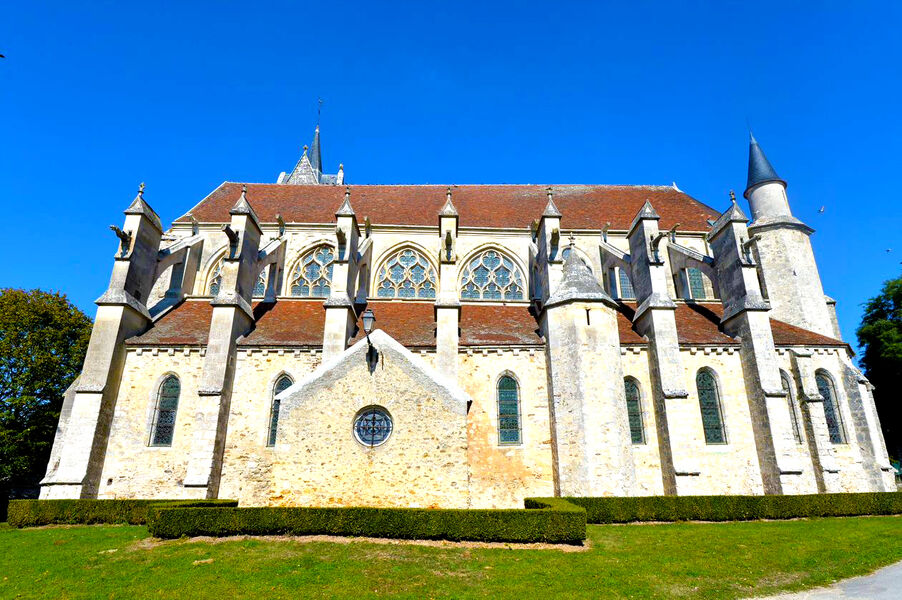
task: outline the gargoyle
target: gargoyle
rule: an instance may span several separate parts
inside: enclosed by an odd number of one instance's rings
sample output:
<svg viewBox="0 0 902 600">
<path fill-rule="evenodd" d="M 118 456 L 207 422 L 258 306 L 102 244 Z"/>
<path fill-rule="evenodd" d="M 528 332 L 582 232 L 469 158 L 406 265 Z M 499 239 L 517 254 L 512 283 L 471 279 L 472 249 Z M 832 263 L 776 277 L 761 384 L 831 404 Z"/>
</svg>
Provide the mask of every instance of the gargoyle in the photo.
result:
<svg viewBox="0 0 902 600">
<path fill-rule="evenodd" d="M 110 225 L 110 229 L 114 231 L 120 242 L 119 256 L 124 257 L 129 252 L 131 244 L 132 234 L 128 231 L 124 231 L 115 225 Z"/>
<path fill-rule="evenodd" d="M 229 242 L 229 258 L 234 258 L 236 254 L 238 246 L 239 240 L 239 234 L 231 228 L 229 224 L 225 224 L 221 228 L 228 238 Z"/>
<path fill-rule="evenodd" d="M 650 240 L 649 244 L 651 252 L 651 260 L 655 263 L 659 264 L 663 262 L 660 257 L 659 250 L 659 245 L 662 239 L 664 239 L 669 234 L 666 232 L 659 232 Z"/>
<path fill-rule="evenodd" d="M 341 228 L 336 228 L 336 235 L 338 243 L 339 255 L 339 259 L 344 259 L 345 251 L 346 247 L 347 239 L 345 232 Z"/>
</svg>

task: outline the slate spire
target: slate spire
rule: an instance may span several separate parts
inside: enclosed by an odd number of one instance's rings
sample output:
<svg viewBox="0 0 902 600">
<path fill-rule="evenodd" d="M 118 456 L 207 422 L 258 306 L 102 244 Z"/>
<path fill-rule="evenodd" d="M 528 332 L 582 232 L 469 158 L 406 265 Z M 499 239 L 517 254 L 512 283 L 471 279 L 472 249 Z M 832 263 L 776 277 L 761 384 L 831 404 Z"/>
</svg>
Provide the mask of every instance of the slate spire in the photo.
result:
<svg viewBox="0 0 902 600">
<path fill-rule="evenodd" d="M 315 130 L 313 141 L 310 147 L 310 154 L 309 158 L 311 166 L 317 174 L 322 174 L 322 160 L 320 138 L 320 129 L 317 123 Z"/>
<path fill-rule="evenodd" d="M 763 183 L 772 182 L 777 182 L 781 183 L 785 186 L 786 182 L 780 178 L 762 150 L 751 131 L 749 133 L 750 139 L 747 186 L 744 195 L 748 199 L 749 192 L 752 188 Z"/>
</svg>

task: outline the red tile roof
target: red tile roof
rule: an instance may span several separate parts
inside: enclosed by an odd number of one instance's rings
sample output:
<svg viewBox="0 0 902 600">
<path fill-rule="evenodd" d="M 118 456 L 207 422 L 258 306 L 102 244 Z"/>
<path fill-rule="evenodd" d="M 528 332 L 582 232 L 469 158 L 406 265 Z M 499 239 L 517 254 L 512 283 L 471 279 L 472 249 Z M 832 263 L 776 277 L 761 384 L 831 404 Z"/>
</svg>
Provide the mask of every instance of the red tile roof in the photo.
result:
<svg viewBox="0 0 902 600">
<path fill-rule="evenodd" d="M 287 346 L 318 347 L 322 345 L 325 312 L 322 299 L 281 299 L 273 305 L 258 303 L 254 306 L 255 328 L 239 341 L 239 346 Z M 474 304 L 461 306 L 459 346 L 487 346 L 540 345 L 544 343 L 538 332 L 538 324 L 528 307 L 521 305 Z M 383 330 L 408 348 L 435 348 L 434 304 L 428 302 L 370 301 L 368 305 L 376 315 L 376 327 Z M 155 346 L 206 345 L 212 309 L 208 300 L 189 300 L 166 314 L 147 333 L 128 339 L 130 345 Z M 723 333 L 719 326 L 722 310 L 720 303 L 681 304 L 675 310 L 679 343 L 686 345 L 736 345 L 738 341 Z M 848 346 L 844 342 L 771 319 L 774 341 L 777 346 Z M 617 320 L 620 342 L 624 345 L 644 345 L 648 342 L 632 328 L 632 319 L 636 308 L 634 303 L 619 305 Z M 358 324 L 359 329 L 351 343 L 363 338 L 362 325 Z"/>
<path fill-rule="evenodd" d="M 716 218 L 720 213 L 671 186 L 554 185 L 554 201 L 563 215 L 562 226 L 567 229 L 599 229 L 609 221 L 614 229 L 627 229 L 646 200 L 650 200 L 661 217 L 660 226 L 666 229 L 679 222 L 683 230 L 705 231 L 709 229 L 706 220 Z M 547 202 L 545 185 L 462 185 L 453 187 L 453 202 L 459 213 L 461 227 L 526 228 L 541 215 Z M 437 226 L 439 213 L 446 199 L 447 186 L 435 185 L 350 185 L 352 206 L 361 223 L 366 216 L 375 224 Z M 248 184 L 247 198 L 262 222 L 275 222 L 278 213 L 288 222 L 311 223 L 332 223 L 336 212 L 344 199 L 344 186 L 307 185 Z M 227 182 L 222 184 L 189 212 L 202 222 L 228 222 L 230 209 L 239 198 L 242 184 Z M 176 222 L 188 222 L 187 214 Z"/>
</svg>

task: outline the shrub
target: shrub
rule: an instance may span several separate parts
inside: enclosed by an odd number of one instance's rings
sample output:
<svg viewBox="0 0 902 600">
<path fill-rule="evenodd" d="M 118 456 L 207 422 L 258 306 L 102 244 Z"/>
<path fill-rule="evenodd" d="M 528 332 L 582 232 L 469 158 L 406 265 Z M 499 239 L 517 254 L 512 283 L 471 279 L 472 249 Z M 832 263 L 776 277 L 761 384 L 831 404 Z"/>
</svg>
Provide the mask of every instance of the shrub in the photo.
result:
<svg viewBox="0 0 902 600">
<path fill-rule="evenodd" d="M 588 523 L 619 523 L 635 521 L 677 521 L 692 520 L 717 521 L 842 516 L 902 514 L 902 492 L 876 492 L 872 493 L 855 493 L 757 496 L 660 496 L 636 497 L 569 497 L 565 500 L 586 509 Z"/>
<path fill-rule="evenodd" d="M 586 515 L 584 510 L 559 499 L 543 499 L 529 502 L 527 510 L 439 509 L 377 508 L 366 507 L 350 508 L 264 507 L 232 508 L 193 508 L 161 506 L 155 508 L 148 524 L 151 535 L 163 538 L 204 535 L 223 536 L 240 534 L 255 535 L 329 535 L 382 537 L 402 539 L 433 539 L 508 542 L 580 543 L 586 538 Z"/>
<path fill-rule="evenodd" d="M 26 527 L 53 524 L 146 524 L 149 507 L 156 505 L 185 506 L 237 506 L 237 501 L 227 500 L 175 500 L 123 499 L 96 500 L 92 499 L 79 499 L 75 500 L 12 500 L 9 504 L 9 524 L 15 527 Z"/>
</svg>

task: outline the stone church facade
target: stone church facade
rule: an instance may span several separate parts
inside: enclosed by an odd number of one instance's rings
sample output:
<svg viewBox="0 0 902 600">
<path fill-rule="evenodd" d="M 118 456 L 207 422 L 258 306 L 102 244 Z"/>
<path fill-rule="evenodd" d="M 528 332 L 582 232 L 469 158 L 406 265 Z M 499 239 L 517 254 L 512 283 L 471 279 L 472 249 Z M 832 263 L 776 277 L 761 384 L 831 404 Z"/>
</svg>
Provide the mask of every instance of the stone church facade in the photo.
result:
<svg viewBox="0 0 902 600">
<path fill-rule="evenodd" d="M 823 291 L 809 238 L 813 230 L 791 214 L 786 187 L 752 137 L 747 190 L 751 223 L 734 198 L 722 214 L 672 186 L 534 185 L 346 185 L 344 173 L 324 174 L 318 127 L 313 143 L 290 173 L 281 173 L 276 184 L 223 183 L 166 230 L 141 191 L 125 212 L 108 290 L 101 296 L 83 371 L 67 392 L 41 498 L 234 498 L 244 505 L 468 507 L 521 507 L 525 497 L 558 495 L 779 494 L 893 490 L 893 479 L 869 383 L 854 365 L 852 349 L 840 336 L 833 302 Z M 361 317 L 376 318 L 369 335 Z"/>
</svg>

